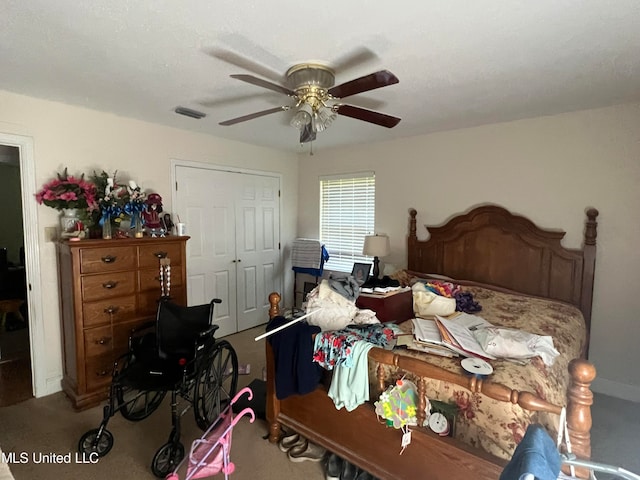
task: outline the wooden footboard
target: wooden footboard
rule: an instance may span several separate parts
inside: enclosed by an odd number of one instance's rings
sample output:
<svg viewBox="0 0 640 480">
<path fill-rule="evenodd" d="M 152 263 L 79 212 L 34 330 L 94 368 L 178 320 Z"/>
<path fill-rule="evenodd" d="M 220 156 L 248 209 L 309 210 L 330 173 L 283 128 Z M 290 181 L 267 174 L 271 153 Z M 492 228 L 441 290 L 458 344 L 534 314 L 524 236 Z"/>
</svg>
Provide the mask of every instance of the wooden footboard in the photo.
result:
<svg viewBox="0 0 640 480">
<path fill-rule="evenodd" d="M 455 480 L 481 479 L 496 480 L 504 467 L 506 461 L 447 437 L 440 437 L 423 428 L 413 428 L 411 445 L 399 456 L 402 431 L 388 428 L 377 419 L 372 404 L 362 405 L 352 412 L 337 410 L 323 387 L 319 386 L 314 392 L 303 396 L 294 395 L 283 400 L 276 399 L 274 358 L 270 343 L 266 341 L 267 385 L 267 420 L 269 424 L 269 441 L 276 442 L 280 439 L 282 425 L 292 429 L 312 441 L 319 444 L 383 480 L 425 478 Z M 380 348 L 372 348 L 369 353 L 370 358 L 380 363 L 390 364 L 414 373 L 422 379 L 418 382 L 418 396 L 424 403 L 425 377 L 450 382 L 497 400 L 515 403 L 528 410 L 561 413 L 561 406 L 553 405 L 529 392 L 518 392 L 500 384 L 453 373 L 414 358 L 401 356 Z M 588 459 L 590 455 L 591 404 L 594 399 L 589 387 L 595 376 L 595 367 L 586 360 L 576 359 L 571 362 L 569 369 L 571 380 L 567 396 L 567 419 L 573 450 L 578 457 Z M 271 317 L 279 314 L 280 294 L 273 293 L 269 296 Z M 419 407 L 419 425 L 424 419 L 424 404 Z M 380 392 L 386 388 L 380 373 Z M 582 471 L 579 476 L 588 477 L 587 471 Z"/>
</svg>

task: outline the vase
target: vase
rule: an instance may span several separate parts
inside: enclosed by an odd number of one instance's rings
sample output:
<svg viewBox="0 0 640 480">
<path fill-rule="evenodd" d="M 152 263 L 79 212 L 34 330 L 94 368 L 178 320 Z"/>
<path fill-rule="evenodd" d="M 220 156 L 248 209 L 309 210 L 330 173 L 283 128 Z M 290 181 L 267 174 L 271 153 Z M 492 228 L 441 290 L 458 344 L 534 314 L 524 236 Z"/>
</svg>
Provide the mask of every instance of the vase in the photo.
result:
<svg viewBox="0 0 640 480">
<path fill-rule="evenodd" d="M 105 239 L 111 239 L 112 237 L 112 232 L 111 217 L 107 215 L 104 219 L 104 222 L 102 226 L 102 238 Z"/>
<path fill-rule="evenodd" d="M 68 208 L 66 209 L 62 209 L 62 215 L 60 218 L 61 238 L 66 238 L 79 237 L 79 233 L 83 228 L 82 222 L 79 217 L 79 213 L 78 209 L 72 208 Z"/>
<path fill-rule="evenodd" d="M 144 234 L 143 223 L 141 212 L 136 212 L 132 213 L 131 220 L 131 225 L 133 232 L 135 238 L 142 238 Z"/>
</svg>

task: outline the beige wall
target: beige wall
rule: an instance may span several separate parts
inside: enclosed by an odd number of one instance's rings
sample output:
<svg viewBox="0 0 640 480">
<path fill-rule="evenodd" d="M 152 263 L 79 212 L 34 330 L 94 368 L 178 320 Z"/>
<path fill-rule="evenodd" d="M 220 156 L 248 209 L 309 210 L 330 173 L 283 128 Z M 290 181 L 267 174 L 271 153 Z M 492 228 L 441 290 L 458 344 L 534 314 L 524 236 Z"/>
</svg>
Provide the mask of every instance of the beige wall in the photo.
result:
<svg viewBox="0 0 640 480">
<path fill-rule="evenodd" d="M 295 237 L 297 210 L 297 159 L 295 155 L 142 122 L 113 115 L 0 91 L 0 133 L 32 137 L 36 167 L 36 185 L 32 186 L 34 191 L 66 166 L 70 173 L 117 170 L 122 177 L 136 180 L 143 188 L 156 191 L 163 196 L 165 210 L 171 213 L 171 175 L 170 162 L 174 159 L 232 166 L 238 168 L 280 173 L 282 177 L 281 239 L 285 245 Z M 38 209 L 40 263 L 44 320 L 44 335 L 46 342 L 46 375 L 48 383 L 58 385 L 62 372 L 57 270 L 54 243 L 45 241 L 44 227 L 57 226 L 58 211 L 41 205 Z M 285 268 L 290 283 L 290 269 Z"/>
<path fill-rule="evenodd" d="M 317 238 L 319 202 L 318 175 L 370 170 L 376 172 L 376 231 L 388 233 L 391 237 L 392 254 L 385 260 L 398 266 L 406 266 L 406 238 L 409 207 L 418 209 L 418 225 L 441 223 L 454 214 L 481 203 L 495 203 L 528 217 L 541 226 L 566 230 L 565 247 L 581 246 L 586 207 L 594 206 L 600 211 L 591 350 L 591 357 L 598 370 L 597 390 L 640 402 L 640 349 L 637 344 L 640 333 L 640 249 L 636 246 L 640 235 L 638 211 L 640 203 L 640 106 L 634 104 L 439 133 L 389 142 L 331 150 L 316 149 L 312 162 L 308 157 L 301 157 L 300 166 L 298 236 Z M 330 128 L 348 128 L 349 119 L 342 119 Z M 418 236 L 425 239 L 427 230 L 420 226 Z"/>
</svg>

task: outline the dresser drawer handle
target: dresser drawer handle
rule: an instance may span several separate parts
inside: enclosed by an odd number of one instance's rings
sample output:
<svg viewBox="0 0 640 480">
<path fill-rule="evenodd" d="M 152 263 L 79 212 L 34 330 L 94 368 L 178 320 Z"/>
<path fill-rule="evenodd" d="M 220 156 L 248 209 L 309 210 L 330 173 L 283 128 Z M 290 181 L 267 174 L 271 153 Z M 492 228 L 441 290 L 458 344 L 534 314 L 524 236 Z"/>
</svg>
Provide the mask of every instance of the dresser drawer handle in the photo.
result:
<svg viewBox="0 0 640 480">
<path fill-rule="evenodd" d="M 111 340 L 111 337 L 102 337 L 99 339 L 95 340 L 95 343 L 100 345 L 104 345 L 108 344 Z"/>
<path fill-rule="evenodd" d="M 160 252 L 155 252 L 154 255 L 155 256 L 160 259 L 165 258 L 168 256 L 167 252 L 159 251 Z"/>
<path fill-rule="evenodd" d="M 104 309 L 104 311 L 105 313 L 110 314 L 114 314 L 118 312 L 119 308 L 120 307 L 114 306 L 110 306 Z"/>
<path fill-rule="evenodd" d="M 107 370 L 104 370 L 100 371 L 96 371 L 96 376 L 100 377 L 104 377 L 108 375 L 109 372 Z"/>
<path fill-rule="evenodd" d="M 114 281 L 110 281 L 102 284 L 103 288 L 110 289 L 112 289 L 116 287 L 118 283 L 119 282 Z"/>
<path fill-rule="evenodd" d="M 103 261 L 103 262 L 108 264 L 116 261 L 116 256 L 108 255 L 105 256 L 100 259 Z"/>
</svg>

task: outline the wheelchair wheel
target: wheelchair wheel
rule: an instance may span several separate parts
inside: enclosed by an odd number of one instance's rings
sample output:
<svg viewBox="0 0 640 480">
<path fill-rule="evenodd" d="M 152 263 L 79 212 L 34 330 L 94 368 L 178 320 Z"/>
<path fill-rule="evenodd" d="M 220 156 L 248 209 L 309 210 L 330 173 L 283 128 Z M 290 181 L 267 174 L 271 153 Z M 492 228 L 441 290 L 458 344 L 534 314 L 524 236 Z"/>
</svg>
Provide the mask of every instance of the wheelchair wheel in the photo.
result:
<svg viewBox="0 0 640 480">
<path fill-rule="evenodd" d="M 184 447 L 180 442 L 176 443 L 168 442 L 161 447 L 154 456 L 151 467 L 154 475 L 159 478 L 165 478 L 169 474 L 174 471 L 185 455 L 185 451 Z"/>
<path fill-rule="evenodd" d="M 197 373 L 194 398 L 194 411 L 196 422 L 201 429 L 205 430 L 213 423 L 235 395 L 237 390 L 238 374 L 238 359 L 235 351 L 229 342 L 224 340 L 216 343 L 210 356 L 207 361 L 203 361 Z"/>
<path fill-rule="evenodd" d="M 143 391 L 124 386 L 119 386 L 116 390 L 117 399 L 120 406 L 120 411 L 123 417 L 131 421 L 139 421 L 151 415 L 159 406 L 162 402 L 166 394 L 166 391 Z"/>
<path fill-rule="evenodd" d="M 78 450 L 80 453 L 87 454 L 97 453 L 98 457 L 103 457 L 109 453 L 113 446 L 114 442 L 113 435 L 108 430 L 104 429 L 99 439 L 97 437 L 100 430 L 101 429 L 97 428 L 88 431 L 79 439 Z"/>
</svg>

